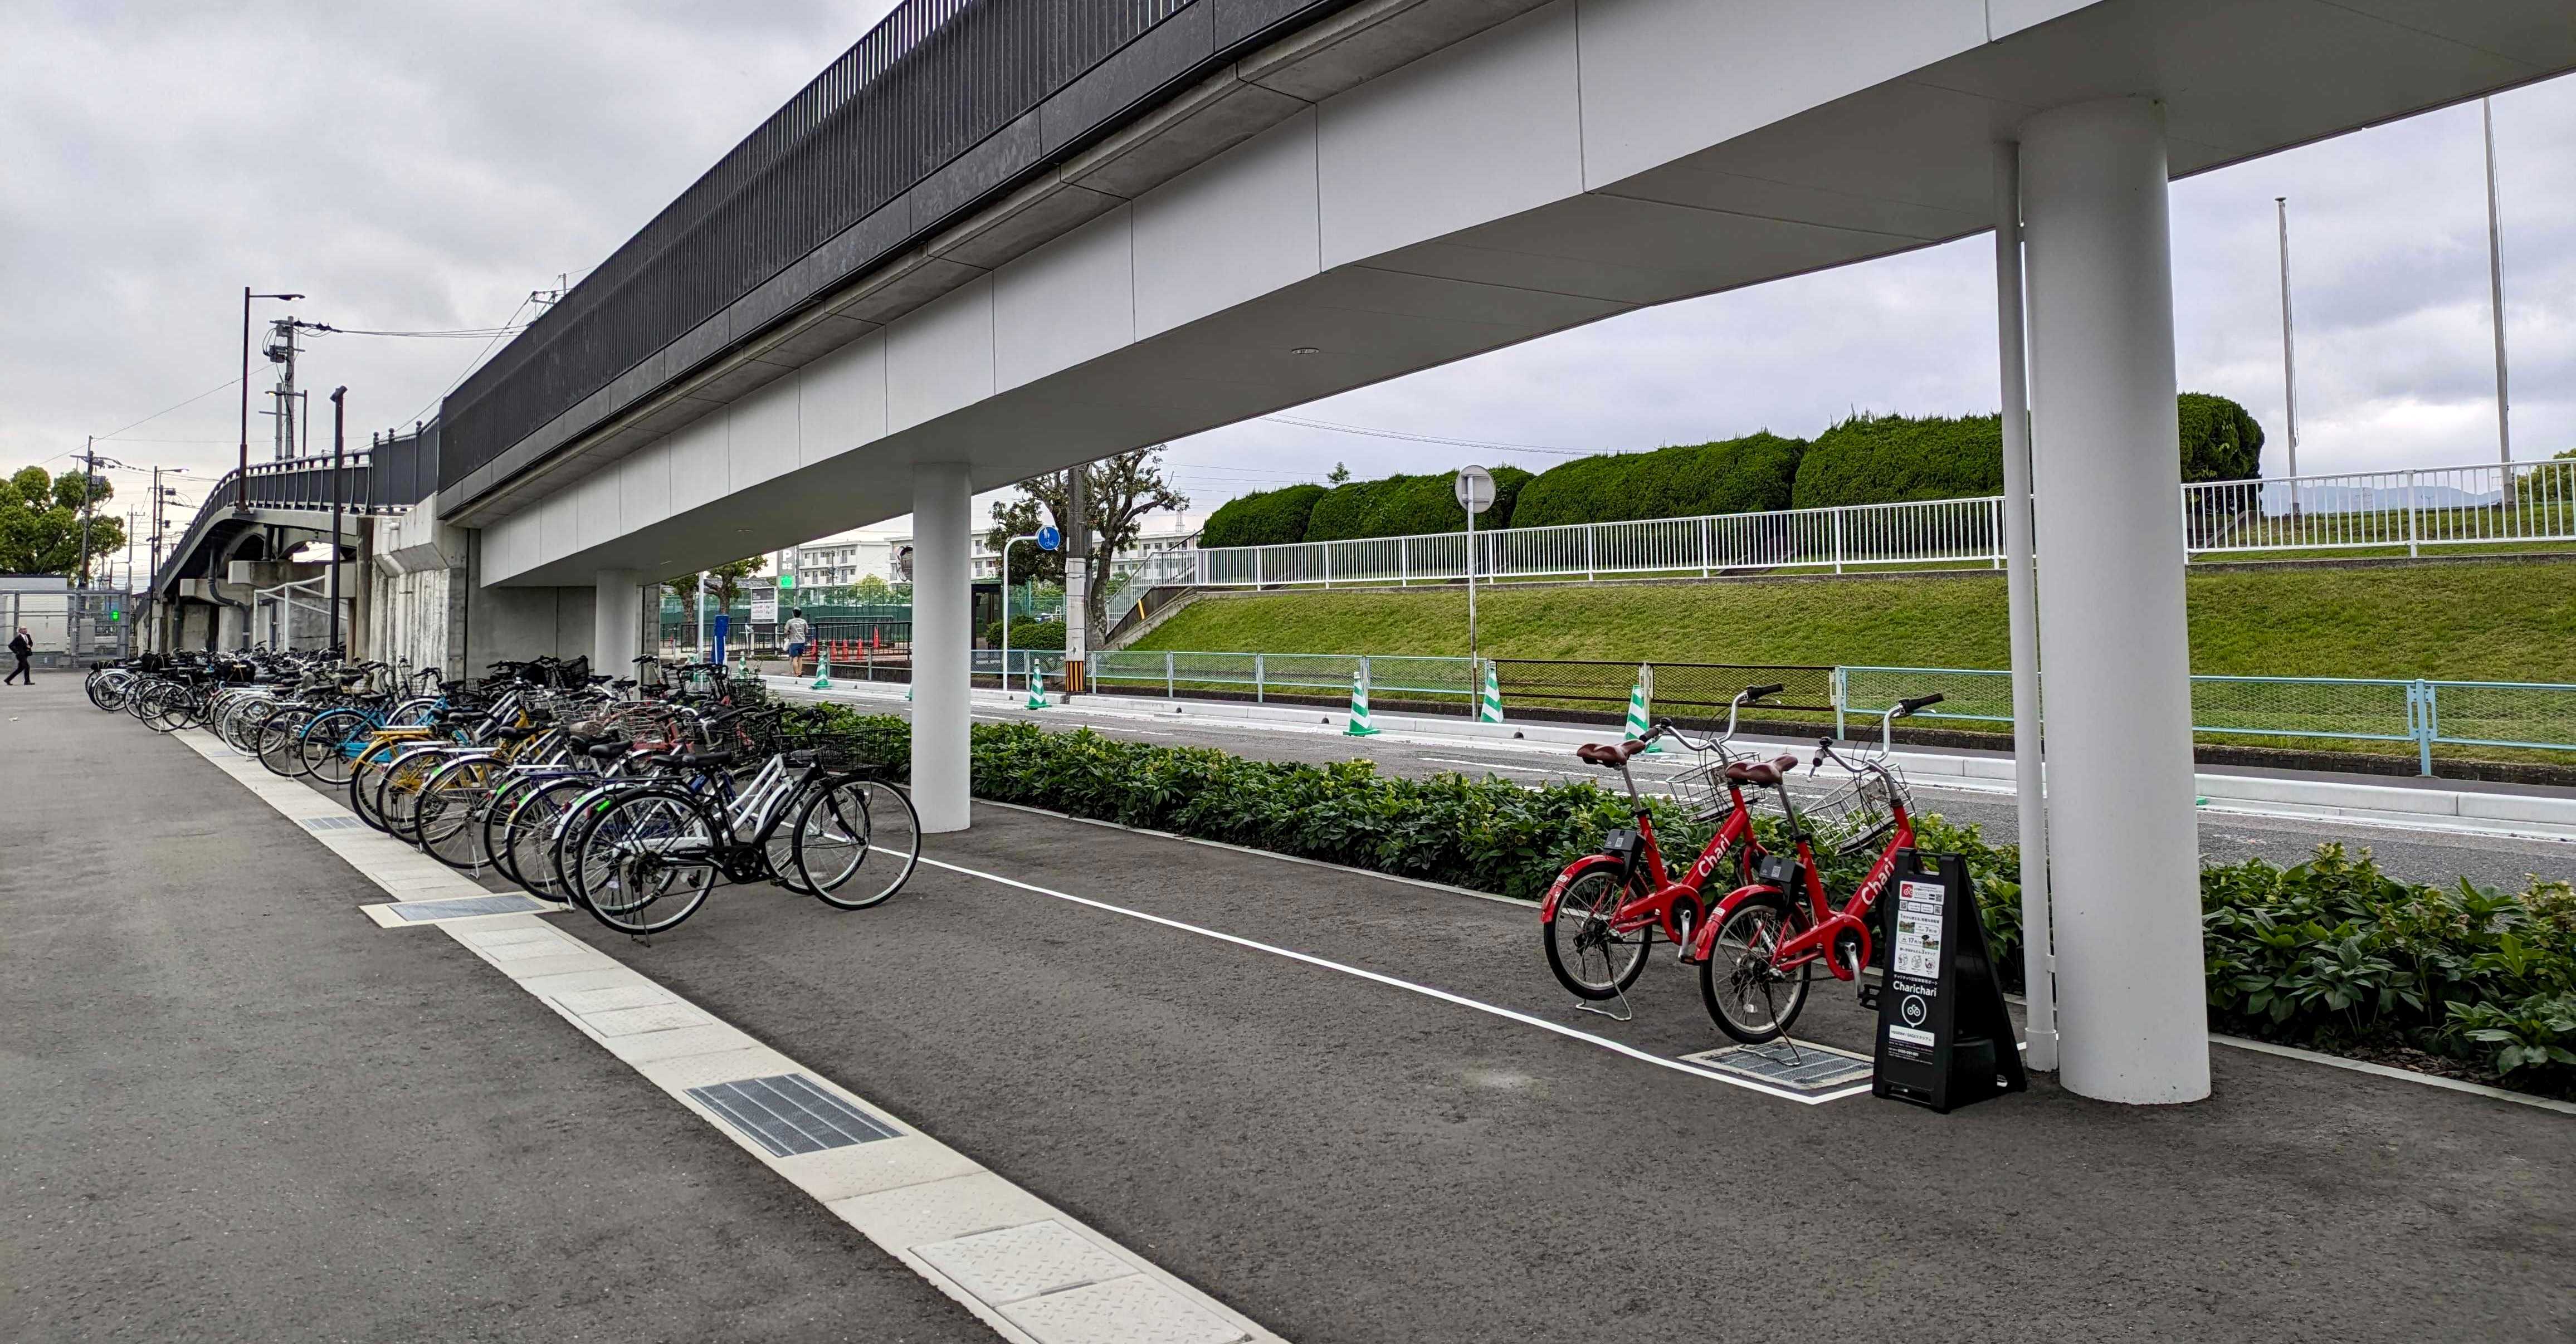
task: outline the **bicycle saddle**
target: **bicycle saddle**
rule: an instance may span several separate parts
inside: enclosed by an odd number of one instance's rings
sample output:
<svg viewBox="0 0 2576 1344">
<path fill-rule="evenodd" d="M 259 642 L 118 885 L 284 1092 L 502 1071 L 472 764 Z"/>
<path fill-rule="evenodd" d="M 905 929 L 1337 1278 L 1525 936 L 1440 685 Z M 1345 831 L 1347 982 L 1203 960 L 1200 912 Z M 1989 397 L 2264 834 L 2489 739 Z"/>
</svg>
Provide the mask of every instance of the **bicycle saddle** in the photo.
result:
<svg viewBox="0 0 2576 1344">
<path fill-rule="evenodd" d="M 1586 744 L 1579 747 L 1576 754 L 1583 761 L 1607 768 L 1618 768 L 1636 755 L 1646 750 L 1648 744 L 1641 740 L 1631 739 L 1614 745 Z"/>
<path fill-rule="evenodd" d="M 1784 776 L 1794 771 L 1797 761 L 1795 756 L 1783 755 L 1768 763 L 1744 762 L 1731 763 L 1725 768 L 1724 775 L 1729 781 L 1764 786 L 1778 786 Z"/>
<path fill-rule="evenodd" d="M 735 753 L 731 748 L 683 754 L 678 760 L 678 764 L 686 768 L 705 768 L 725 765 L 734 759 Z"/>
<path fill-rule="evenodd" d="M 593 759 L 605 762 L 615 760 L 626 754 L 632 745 L 622 741 L 597 742 L 584 748 L 584 754 Z"/>
</svg>

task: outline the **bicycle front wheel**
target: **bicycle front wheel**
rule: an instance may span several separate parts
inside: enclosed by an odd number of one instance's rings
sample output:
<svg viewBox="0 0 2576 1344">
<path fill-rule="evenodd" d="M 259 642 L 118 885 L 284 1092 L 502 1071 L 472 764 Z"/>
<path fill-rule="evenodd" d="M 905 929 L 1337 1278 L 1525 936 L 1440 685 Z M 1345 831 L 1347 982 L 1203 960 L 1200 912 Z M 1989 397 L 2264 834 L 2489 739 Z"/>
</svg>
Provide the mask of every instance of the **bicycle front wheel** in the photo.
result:
<svg viewBox="0 0 2576 1344">
<path fill-rule="evenodd" d="M 1761 1044 L 1783 1036 L 1799 1017 L 1809 992 L 1814 962 L 1804 962 L 1785 972 L 1773 966 L 1775 950 L 1807 925 L 1802 913 L 1780 894 L 1766 893 L 1750 897 L 1727 913 L 1716 929 L 1709 958 L 1700 965 L 1703 1001 L 1713 1020 L 1729 1038 L 1747 1044 Z"/>
<path fill-rule="evenodd" d="M 1612 999 L 1633 985 L 1642 973 L 1651 936 L 1650 925 L 1620 932 L 1613 922 L 1626 894 L 1615 863 L 1603 863 L 1580 874 L 1560 893 L 1553 917 L 1541 926 L 1548 964 L 1563 988 L 1580 999 L 1595 1001 Z"/>
<path fill-rule="evenodd" d="M 571 862 L 586 906 L 605 926 L 637 936 L 667 930 L 694 914 L 716 882 L 717 825 L 689 794 L 678 790 L 650 788 L 615 795 L 609 807 L 586 826 Z"/>
<path fill-rule="evenodd" d="M 883 903 L 901 889 L 919 865 L 920 831 L 917 815 L 904 791 L 880 779 L 844 778 L 812 793 L 792 820 L 791 850 L 797 887 L 840 909 L 864 909 Z"/>
</svg>

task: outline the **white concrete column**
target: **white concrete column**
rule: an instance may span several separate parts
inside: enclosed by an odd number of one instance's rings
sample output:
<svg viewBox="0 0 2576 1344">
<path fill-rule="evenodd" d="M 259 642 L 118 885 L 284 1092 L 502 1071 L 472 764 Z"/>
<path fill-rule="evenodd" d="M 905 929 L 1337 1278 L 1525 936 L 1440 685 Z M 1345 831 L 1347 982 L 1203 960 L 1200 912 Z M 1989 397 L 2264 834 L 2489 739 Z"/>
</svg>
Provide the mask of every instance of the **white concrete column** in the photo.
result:
<svg viewBox="0 0 2576 1344">
<path fill-rule="evenodd" d="M 591 660 L 593 672 L 621 679 L 636 676 L 634 659 L 641 655 L 641 574 L 628 570 L 597 571 Z"/>
<path fill-rule="evenodd" d="M 965 830 L 971 823 L 969 752 L 971 716 L 971 492 L 967 469 L 963 463 L 916 464 L 914 471 L 913 543 L 911 765 L 912 796 L 925 833 Z"/>
<path fill-rule="evenodd" d="M 2041 664 L 2045 669 L 2048 824 L 2056 942 L 2061 1082 L 2078 1095 L 2138 1104 L 2196 1101 L 2210 1091 L 2198 886 L 2165 152 L 2161 106 L 2145 99 L 2114 99 L 2040 112 L 2019 129 L 2028 308 Z"/>
</svg>

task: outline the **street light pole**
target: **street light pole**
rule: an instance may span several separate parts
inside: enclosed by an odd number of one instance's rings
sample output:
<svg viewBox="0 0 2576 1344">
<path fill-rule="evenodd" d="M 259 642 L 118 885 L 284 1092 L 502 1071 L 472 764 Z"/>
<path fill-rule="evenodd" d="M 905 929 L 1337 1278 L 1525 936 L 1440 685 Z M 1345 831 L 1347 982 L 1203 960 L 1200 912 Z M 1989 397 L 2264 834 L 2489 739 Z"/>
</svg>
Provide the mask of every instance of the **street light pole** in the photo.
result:
<svg viewBox="0 0 2576 1344">
<path fill-rule="evenodd" d="M 2491 98 L 2482 100 L 2484 130 L 2486 186 L 2490 250 L 2491 305 L 2496 373 L 2496 393 L 2500 460 L 2509 465 L 2511 460 L 2505 319 L 2500 250 L 2500 213 Z"/>
<path fill-rule="evenodd" d="M 2294 518 L 2297 511 L 2297 465 L 2298 431 L 2296 412 L 2293 317 L 2289 263 L 2289 243 L 2286 219 L 2286 197 L 2275 197 L 2278 217 L 2280 280 L 2288 467 L 2288 474 L 2291 479 L 2291 512 Z"/>
<path fill-rule="evenodd" d="M 327 649 L 341 649 L 341 551 L 343 536 L 344 485 L 343 471 L 345 446 L 344 431 L 346 386 L 335 387 L 330 397 L 334 413 L 332 472 L 332 542 L 327 585 L 329 614 Z"/>
<path fill-rule="evenodd" d="M 1009 691 L 1010 616 L 1010 587 L 1009 568 L 1011 547 L 1023 542 L 1037 543 L 1040 539 L 1037 533 L 1011 537 L 1003 545 L 1000 556 L 1001 600 L 1001 657 L 1000 682 L 1005 693 Z"/>
</svg>

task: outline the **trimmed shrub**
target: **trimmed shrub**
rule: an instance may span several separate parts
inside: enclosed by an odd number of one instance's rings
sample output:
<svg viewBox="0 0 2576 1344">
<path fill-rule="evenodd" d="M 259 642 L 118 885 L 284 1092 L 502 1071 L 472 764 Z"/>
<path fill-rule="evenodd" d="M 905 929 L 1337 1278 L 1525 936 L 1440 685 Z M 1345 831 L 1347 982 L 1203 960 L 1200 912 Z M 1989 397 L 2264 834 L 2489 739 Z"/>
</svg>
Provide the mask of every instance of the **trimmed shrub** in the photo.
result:
<svg viewBox="0 0 2576 1344">
<path fill-rule="evenodd" d="M 1015 616 L 1009 625 L 1010 648 L 1061 651 L 1065 646 L 1067 627 L 1061 618 L 1035 618 Z M 984 628 L 983 637 L 989 647 L 1000 647 L 1003 635 L 1002 622 L 997 619 Z"/>
<path fill-rule="evenodd" d="M 1379 480 L 1350 482 L 1331 488 L 1313 506 L 1304 540 L 1312 541 L 1457 532 L 1465 528 L 1465 516 L 1454 498 L 1452 473 L 1393 476 Z M 1517 496 L 1534 475 L 1518 467 L 1492 467 L 1497 496 L 1491 508 L 1478 519 L 1478 531 L 1512 527 Z"/>
<path fill-rule="evenodd" d="M 2001 493 L 2002 460 L 1999 416 L 1939 417 L 1872 416 L 1864 414 L 1834 425 L 1807 447 L 1796 473 L 1792 506 L 1800 509 L 1981 496 Z"/>
<path fill-rule="evenodd" d="M 1201 545 L 1210 548 L 1265 545 L 1304 541 L 1315 504 L 1326 494 L 1326 486 L 1303 483 L 1282 488 L 1244 495 L 1224 503 L 1209 516 L 1202 534 Z"/>
<path fill-rule="evenodd" d="M 1514 506 L 1512 526 L 1527 527 L 1767 511 L 1789 508 L 1805 442 L 1765 432 L 1733 440 L 1662 448 L 1651 452 L 1601 455 L 1568 461 L 1539 475 L 1522 490 Z"/>
<path fill-rule="evenodd" d="M 2002 476 L 2000 416 L 1922 417 L 1862 415 L 1833 426 L 1809 445 L 1798 467 L 1793 507 L 1809 508 L 1971 497 L 2001 493 Z M 2240 404 L 2213 394 L 2184 393 L 2176 401 L 2182 481 L 2250 479 L 2258 475 L 2263 432 Z"/>
<path fill-rule="evenodd" d="M 2205 481 L 2254 479 L 2260 476 L 2260 453 L 2265 437 L 2259 424 L 2239 403 L 2214 394 L 2184 393 L 2178 397 L 2178 423 L 2181 457 L 2181 479 L 2186 483 Z"/>
</svg>

